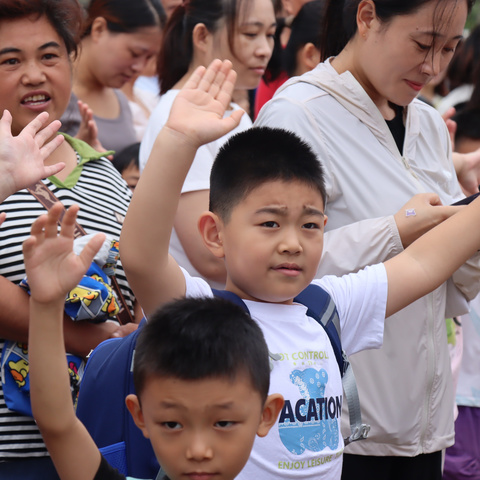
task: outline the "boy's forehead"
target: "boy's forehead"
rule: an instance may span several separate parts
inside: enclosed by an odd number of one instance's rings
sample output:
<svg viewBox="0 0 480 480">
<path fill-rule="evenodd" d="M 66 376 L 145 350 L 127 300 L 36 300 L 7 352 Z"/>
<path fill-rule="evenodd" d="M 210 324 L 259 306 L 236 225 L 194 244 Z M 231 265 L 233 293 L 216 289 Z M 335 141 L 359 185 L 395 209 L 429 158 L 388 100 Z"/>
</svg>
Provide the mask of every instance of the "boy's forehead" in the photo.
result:
<svg viewBox="0 0 480 480">
<path fill-rule="evenodd" d="M 240 373 L 232 378 L 226 377 L 213 377 L 197 379 L 181 379 L 176 377 L 162 376 L 151 376 L 147 379 L 145 387 L 140 396 L 142 402 L 152 403 L 167 409 L 184 409 L 188 410 L 205 409 L 232 409 L 244 404 L 246 400 L 251 406 L 257 399 L 260 406 L 261 400 L 261 395 L 253 386 L 251 378 L 245 373 Z"/>
<path fill-rule="evenodd" d="M 314 185 L 300 180 L 287 180 L 280 179 L 276 180 L 270 180 L 262 183 L 252 188 L 238 205 L 246 204 L 253 205 L 257 204 L 272 205 L 284 205 L 301 204 L 305 207 L 312 207 L 323 214 L 324 210 L 324 202 L 321 194 Z"/>
</svg>

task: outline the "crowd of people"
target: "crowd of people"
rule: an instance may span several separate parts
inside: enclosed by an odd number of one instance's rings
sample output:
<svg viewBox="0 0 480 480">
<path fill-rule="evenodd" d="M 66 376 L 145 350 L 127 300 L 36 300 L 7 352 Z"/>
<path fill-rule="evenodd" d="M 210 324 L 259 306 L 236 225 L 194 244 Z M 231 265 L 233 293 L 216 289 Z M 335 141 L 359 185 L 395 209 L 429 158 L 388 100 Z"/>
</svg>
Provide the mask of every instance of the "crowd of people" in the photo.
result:
<svg viewBox="0 0 480 480">
<path fill-rule="evenodd" d="M 476 0 L 31 0 L 0 0 L 0 479 L 132 479 L 129 467 L 112 462 L 76 414 L 91 352 L 104 340 L 123 342 L 137 334 L 132 372 L 135 389 L 124 401 L 134 423 L 151 444 L 152 479 L 195 479 L 480 480 L 480 230 L 475 229 L 480 213 L 480 75 L 480 27 L 464 28 Z M 361 407 L 349 402 L 341 386 L 354 373 Z M 328 317 L 340 333 L 344 359 L 335 355 L 335 343 L 323 321 Z M 363 426 L 351 426 L 359 408 Z M 316 303 L 302 300 L 306 290 Z"/>
</svg>

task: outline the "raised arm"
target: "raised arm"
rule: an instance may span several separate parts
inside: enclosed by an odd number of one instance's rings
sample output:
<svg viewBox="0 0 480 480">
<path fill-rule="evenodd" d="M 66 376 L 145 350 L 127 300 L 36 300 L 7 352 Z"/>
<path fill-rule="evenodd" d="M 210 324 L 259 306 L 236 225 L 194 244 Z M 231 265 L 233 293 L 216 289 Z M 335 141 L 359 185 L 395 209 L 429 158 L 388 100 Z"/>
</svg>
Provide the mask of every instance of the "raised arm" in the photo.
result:
<svg viewBox="0 0 480 480">
<path fill-rule="evenodd" d="M 200 66 L 193 74 L 175 99 L 167 122 L 155 141 L 149 160 L 135 190 L 122 230 L 120 242 L 121 257 L 129 282 L 145 312 L 148 315 L 165 302 L 185 294 L 185 283 L 184 278 L 177 264 L 168 254 L 170 237 L 177 209 L 182 186 L 198 147 L 219 138 L 237 126 L 243 112 L 235 111 L 230 116 L 223 118 L 224 113 L 230 102 L 236 76 L 229 61 L 216 60 L 206 69 Z"/>
<path fill-rule="evenodd" d="M 480 248 L 480 231 L 478 227 L 480 220 L 480 199 L 477 199 L 468 206 L 463 208 L 456 214 L 426 233 L 413 243 L 403 252 L 397 256 L 385 262 L 388 278 L 388 298 L 386 315 L 389 316 L 426 294 L 432 291 L 445 281 Z"/>
<path fill-rule="evenodd" d="M 59 163 L 52 166 L 45 166 L 44 161 L 63 141 L 65 137 L 55 134 L 60 126 L 60 121 L 54 121 L 47 125 L 48 113 L 44 112 L 40 114 L 25 127 L 17 136 L 13 136 L 11 131 L 12 121 L 11 114 L 5 109 L 0 120 L 0 202 L 17 191 L 33 184 L 43 178 L 56 174 L 64 167 L 64 163 Z"/>
<path fill-rule="evenodd" d="M 57 236 L 57 221 L 63 206 L 57 204 L 45 215 L 38 218 L 32 226 L 31 236 L 24 243 L 25 265 L 31 291 L 30 306 L 29 352 L 31 401 L 33 413 L 61 480 L 81 480 L 94 478 L 100 464 L 100 452 L 84 426 L 76 417 L 70 391 L 69 374 L 67 369 L 63 336 L 63 312 L 66 293 L 77 284 L 89 266 L 104 239 L 103 233 L 96 235 L 78 256 L 73 253 L 73 240 L 74 224 L 78 207 L 74 206 L 67 211 L 63 220 L 61 234 Z"/>
</svg>

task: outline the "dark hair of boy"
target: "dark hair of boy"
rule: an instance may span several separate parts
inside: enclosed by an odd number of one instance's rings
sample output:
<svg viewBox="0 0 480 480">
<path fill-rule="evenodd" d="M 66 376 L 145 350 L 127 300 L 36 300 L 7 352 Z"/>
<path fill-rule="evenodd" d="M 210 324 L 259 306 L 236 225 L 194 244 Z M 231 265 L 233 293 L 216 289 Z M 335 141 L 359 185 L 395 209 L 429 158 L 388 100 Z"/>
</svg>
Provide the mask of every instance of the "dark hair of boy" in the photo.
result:
<svg viewBox="0 0 480 480">
<path fill-rule="evenodd" d="M 308 43 L 312 43 L 316 48 L 320 50 L 321 36 L 319 28 L 323 18 L 324 0 L 313 0 L 303 5 L 291 23 L 291 33 L 287 44 L 284 51 L 283 63 L 289 77 L 294 76 L 297 65 L 297 55 L 299 50 Z"/>
<path fill-rule="evenodd" d="M 127 168 L 132 165 L 139 167 L 139 155 L 140 143 L 135 143 L 125 148 L 118 153 L 115 153 L 114 157 L 112 162 L 114 167 L 121 173 Z"/>
<path fill-rule="evenodd" d="M 183 380 L 198 380 L 214 378 L 225 378 L 234 380 L 245 373 L 249 378 L 253 389 L 261 395 L 262 406 L 268 395 L 270 380 L 269 352 L 261 329 L 245 310 L 230 301 L 217 298 L 184 298 L 166 304 L 150 317 L 148 322 L 138 337 L 135 354 L 133 374 L 135 389 L 141 403 L 142 390 L 150 377 L 171 377 Z"/>
<path fill-rule="evenodd" d="M 310 186 L 319 192 L 325 205 L 326 197 L 323 169 L 315 154 L 307 143 L 300 139 L 296 134 L 280 129 L 265 127 L 254 127 L 230 137 L 220 150 L 212 167 L 210 179 L 210 201 L 209 210 L 219 215 L 224 222 L 228 221 L 233 208 L 253 190 L 260 185 L 270 181 L 300 181 Z"/>
</svg>

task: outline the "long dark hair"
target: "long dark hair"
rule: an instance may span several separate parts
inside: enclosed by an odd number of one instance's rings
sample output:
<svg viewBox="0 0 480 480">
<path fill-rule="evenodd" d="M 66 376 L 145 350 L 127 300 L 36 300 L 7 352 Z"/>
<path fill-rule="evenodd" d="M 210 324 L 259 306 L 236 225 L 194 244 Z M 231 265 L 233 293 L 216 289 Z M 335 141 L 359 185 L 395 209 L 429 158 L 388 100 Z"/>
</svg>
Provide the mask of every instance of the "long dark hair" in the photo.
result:
<svg viewBox="0 0 480 480">
<path fill-rule="evenodd" d="M 90 35 L 93 22 L 97 17 L 102 17 L 106 20 L 108 30 L 117 33 L 132 33 L 136 31 L 140 28 L 155 26 L 164 27 L 166 20 L 166 14 L 159 0 L 91 0 L 88 5 L 83 37 Z"/>
<path fill-rule="evenodd" d="M 324 15 L 324 20 L 322 28 L 322 55 L 324 59 L 338 54 L 342 50 L 357 31 L 356 15 L 361 0 L 327 0 Z M 438 5 L 452 1 L 457 2 L 462 0 L 372 0 L 375 5 L 376 13 L 379 19 L 385 23 L 397 16 L 406 15 L 413 13 L 424 5 L 434 1 L 438 2 Z M 463 0 L 467 2 L 469 12 L 476 0 Z"/>
</svg>

